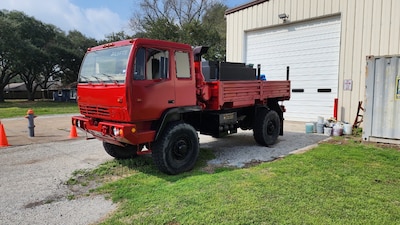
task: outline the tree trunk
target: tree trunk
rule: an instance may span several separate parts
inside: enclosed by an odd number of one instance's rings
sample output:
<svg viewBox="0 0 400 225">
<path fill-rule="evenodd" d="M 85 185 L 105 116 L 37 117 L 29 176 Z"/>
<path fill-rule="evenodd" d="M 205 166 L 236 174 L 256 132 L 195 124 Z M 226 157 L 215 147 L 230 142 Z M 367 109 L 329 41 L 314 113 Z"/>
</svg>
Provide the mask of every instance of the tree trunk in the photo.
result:
<svg viewBox="0 0 400 225">
<path fill-rule="evenodd" d="M 33 91 L 34 92 L 28 91 L 27 92 L 28 96 L 27 100 L 30 101 L 35 101 L 35 92 Z"/>
<path fill-rule="evenodd" d="M 0 94 L 0 103 L 2 103 L 6 100 L 3 98 L 5 98 L 4 94 L 4 90 L 0 88 L 1 89 Z"/>
</svg>

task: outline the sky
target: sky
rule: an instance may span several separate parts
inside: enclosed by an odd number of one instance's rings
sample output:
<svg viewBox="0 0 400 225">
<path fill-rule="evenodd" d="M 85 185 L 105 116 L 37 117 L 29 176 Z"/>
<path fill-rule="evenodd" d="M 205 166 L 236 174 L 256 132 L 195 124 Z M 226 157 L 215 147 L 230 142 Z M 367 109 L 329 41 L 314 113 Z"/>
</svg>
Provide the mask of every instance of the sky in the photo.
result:
<svg viewBox="0 0 400 225">
<path fill-rule="evenodd" d="M 133 34 L 129 27 L 129 20 L 133 14 L 135 3 L 138 4 L 141 0 L 1 0 L 0 6 L 0 10 L 5 9 L 10 11 L 15 10 L 21 11 L 28 15 L 33 17 L 45 23 L 52 24 L 66 32 L 70 30 L 77 30 L 84 34 L 85 36 L 99 40 L 104 39 L 106 35 L 124 30 L 126 34 Z M 252 0 L 221 0 L 230 8 L 250 2 Z"/>
</svg>

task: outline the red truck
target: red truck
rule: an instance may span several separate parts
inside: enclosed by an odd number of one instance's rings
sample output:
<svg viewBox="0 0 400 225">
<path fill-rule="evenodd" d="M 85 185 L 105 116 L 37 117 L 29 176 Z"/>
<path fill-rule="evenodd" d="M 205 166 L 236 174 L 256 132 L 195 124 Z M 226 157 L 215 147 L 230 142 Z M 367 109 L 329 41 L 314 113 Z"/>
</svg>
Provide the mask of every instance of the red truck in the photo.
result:
<svg viewBox="0 0 400 225">
<path fill-rule="evenodd" d="M 201 56 L 208 51 L 206 47 L 193 48 L 189 45 L 167 41 L 138 38 L 106 44 L 88 49 L 81 66 L 78 80 L 77 100 L 81 116 L 72 116 L 72 123 L 78 128 L 89 133 L 103 142 L 104 148 L 108 154 L 116 158 L 130 158 L 142 154 L 151 153 L 154 161 L 159 170 L 168 174 L 176 174 L 190 170 L 194 167 L 199 153 L 199 143 L 198 132 L 218 138 L 230 134 L 237 133 L 237 129 L 252 129 L 256 143 L 265 146 L 274 145 L 279 135 L 283 135 L 283 119 L 284 106 L 278 103 L 290 99 L 290 79 L 279 81 L 265 81 L 260 79 L 260 71 L 241 63 L 223 63 L 203 61 Z"/>
</svg>

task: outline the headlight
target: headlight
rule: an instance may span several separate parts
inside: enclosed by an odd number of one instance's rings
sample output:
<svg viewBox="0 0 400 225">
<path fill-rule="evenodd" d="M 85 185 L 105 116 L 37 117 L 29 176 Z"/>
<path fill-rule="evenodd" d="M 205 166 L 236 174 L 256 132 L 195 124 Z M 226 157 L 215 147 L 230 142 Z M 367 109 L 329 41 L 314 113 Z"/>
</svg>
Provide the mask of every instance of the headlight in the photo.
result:
<svg viewBox="0 0 400 225">
<path fill-rule="evenodd" d="M 123 130 L 121 128 L 113 127 L 113 132 L 114 136 L 122 136 L 123 134 Z"/>
</svg>

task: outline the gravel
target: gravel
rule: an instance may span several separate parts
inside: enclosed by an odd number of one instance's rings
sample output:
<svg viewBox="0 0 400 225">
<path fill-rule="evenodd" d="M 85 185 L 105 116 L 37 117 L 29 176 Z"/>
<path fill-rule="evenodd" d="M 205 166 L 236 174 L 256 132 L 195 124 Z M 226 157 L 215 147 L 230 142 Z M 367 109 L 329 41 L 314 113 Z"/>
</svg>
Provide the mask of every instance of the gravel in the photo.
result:
<svg viewBox="0 0 400 225">
<path fill-rule="evenodd" d="M 201 143 L 201 147 L 212 149 L 216 157 L 216 158 L 208 162 L 209 165 L 216 166 L 231 166 L 240 168 L 246 166 L 246 164 L 257 162 L 264 162 L 271 161 L 289 154 L 294 151 L 298 151 L 311 145 L 313 145 L 327 138 L 327 136 L 316 134 L 307 134 L 296 132 L 285 132 L 283 136 L 278 136 L 278 141 L 274 146 L 267 147 L 256 145 L 252 131 L 240 131 L 236 134 L 219 139 L 217 139 L 203 135 L 200 137 Z"/>
<path fill-rule="evenodd" d="M 0 148 L 0 224 L 62 224 L 67 225 L 92 224 L 100 221 L 118 207 L 103 196 L 81 197 L 71 200 L 67 197 L 74 194 L 65 183 L 71 176 L 72 172 L 81 169 L 91 169 L 112 158 L 106 154 L 99 140 L 69 140 L 63 141 L 14 147 Z M 285 136 L 280 136 L 278 143 L 270 147 L 263 147 L 256 145 L 251 131 L 241 131 L 238 133 L 224 138 L 216 139 L 208 136 L 200 135 L 201 148 L 211 148 L 217 157 L 207 163 L 212 166 L 229 166 L 242 167 L 249 163 L 270 161 L 288 154 L 294 151 L 303 149 L 328 137 L 314 134 L 306 134 L 298 132 L 285 132 Z"/>
</svg>

